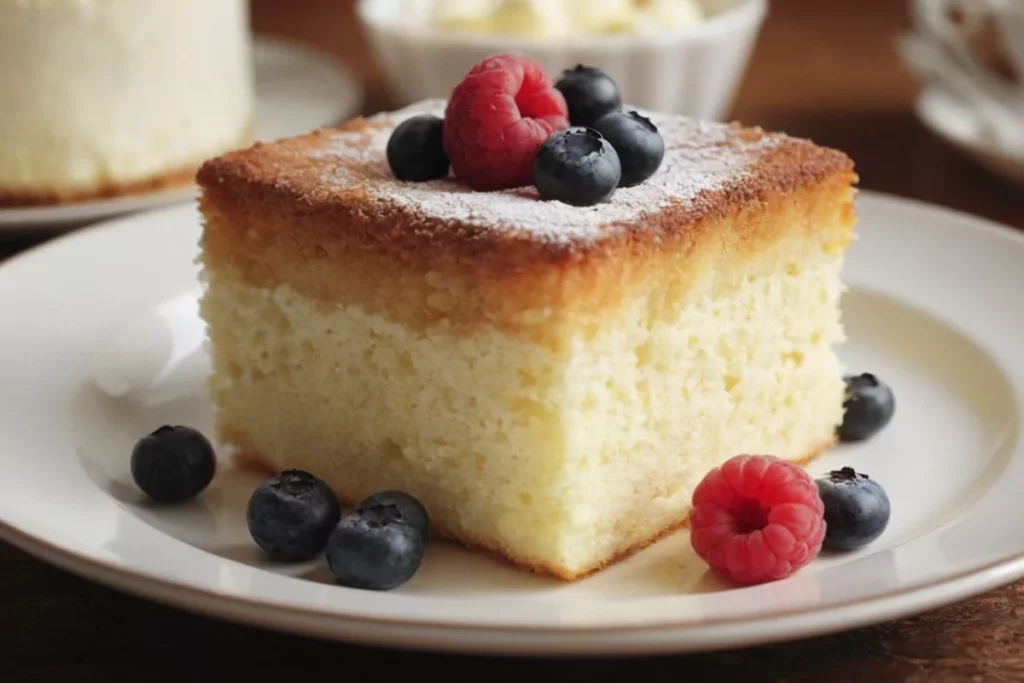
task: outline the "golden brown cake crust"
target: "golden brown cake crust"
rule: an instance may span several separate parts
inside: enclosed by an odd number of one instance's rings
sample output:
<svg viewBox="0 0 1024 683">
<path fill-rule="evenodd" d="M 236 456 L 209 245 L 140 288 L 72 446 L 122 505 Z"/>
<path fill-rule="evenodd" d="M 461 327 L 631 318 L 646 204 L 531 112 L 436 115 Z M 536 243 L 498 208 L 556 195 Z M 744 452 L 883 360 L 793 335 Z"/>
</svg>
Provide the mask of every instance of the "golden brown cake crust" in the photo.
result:
<svg viewBox="0 0 1024 683">
<path fill-rule="evenodd" d="M 517 562 L 500 546 L 462 538 L 450 530 L 434 524 L 431 530 L 441 537 L 458 543 L 470 550 L 484 551 L 500 560 L 517 568 L 571 582 L 583 579 L 627 559 L 689 525 L 689 512 L 685 516 L 671 523 L 653 535 L 615 554 L 601 563 L 577 572 L 571 572 L 561 567 Z M 268 477 L 278 475 L 278 470 L 269 464 L 270 460 L 258 452 L 243 435 L 235 430 L 219 425 L 219 436 L 223 442 L 232 444 L 237 449 L 232 458 L 234 466 L 251 470 Z M 831 439 L 813 447 L 803 456 L 793 459 L 794 463 L 804 466 L 824 454 L 835 445 L 835 440 Z M 343 505 L 353 507 L 359 503 L 336 490 Z"/>
<path fill-rule="evenodd" d="M 699 123 L 681 116 L 651 114 L 667 142 L 666 158 L 658 172 L 639 187 L 618 189 L 609 202 L 584 209 L 538 199 L 532 187 L 493 193 L 473 192 L 451 179 L 407 184 L 392 178 L 383 149 L 396 120 L 419 113 L 443 112 L 443 103 L 429 101 L 395 113 L 383 114 L 302 136 L 229 153 L 205 163 L 197 175 L 204 223 L 201 257 L 208 273 L 240 278 L 256 287 L 286 286 L 326 305 L 353 305 L 421 330 L 437 324 L 449 332 L 473 334 L 482 324 L 559 350 L 566 342 L 555 327 L 543 324 L 553 316 L 589 329 L 615 323 L 614 313 L 625 292 L 641 287 L 684 289 L 706 273 L 732 269 L 743 259 L 756 257 L 783 239 L 795 264 L 816 250 L 844 250 L 851 239 L 855 218 L 852 162 L 842 153 L 789 137 L 734 125 Z"/>
<path fill-rule="evenodd" d="M 541 263 L 564 264 L 622 248 L 644 251 L 672 239 L 695 240 L 699 227 L 709 219 L 726 217 L 769 198 L 828 182 L 848 185 L 856 181 L 852 161 L 843 153 L 802 140 L 739 125 L 699 123 L 679 116 L 651 115 L 666 140 L 666 158 L 657 174 L 639 187 L 618 190 L 606 205 L 581 209 L 538 200 L 532 187 L 495 193 L 475 193 L 451 179 L 419 184 L 399 182 L 390 176 L 382 148 L 388 133 L 402 118 L 421 113 L 443 113 L 443 101 L 428 101 L 399 112 L 352 120 L 336 128 L 319 129 L 307 135 L 227 153 L 203 164 L 196 177 L 209 202 L 227 213 L 291 212 L 302 220 L 278 239 L 289 242 L 315 240 L 328 254 L 332 248 L 382 251 L 410 260 L 473 261 L 478 265 L 512 270 Z"/>
</svg>

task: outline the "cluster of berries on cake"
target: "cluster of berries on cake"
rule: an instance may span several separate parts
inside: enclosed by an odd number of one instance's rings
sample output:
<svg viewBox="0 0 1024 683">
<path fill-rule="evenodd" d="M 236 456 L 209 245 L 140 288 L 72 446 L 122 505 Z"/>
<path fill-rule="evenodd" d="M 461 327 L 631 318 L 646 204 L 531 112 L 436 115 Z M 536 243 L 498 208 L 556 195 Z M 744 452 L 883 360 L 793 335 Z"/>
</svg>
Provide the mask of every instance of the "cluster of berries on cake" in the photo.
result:
<svg viewBox="0 0 1024 683">
<path fill-rule="evenodd" d="M 619 188 L 641 184 L 658 170 L 665 154 L 665 143 L 656 126 L 639 112 L 623 108 L 618 86 L 607 74 L 596 68 L 579 65 L 565 72 L 555 84 L 538 63 L 520 55 L 502 54 L 487 58 L 472 68 L 451 93 L 443 118 L 427 114 L 409 118 L 396 127 L 387 145 L 387 159 L 396 178 L 409 181 L 428 181 L 454 173 L 454 177 L 476 191 L 492 191 L 535 185 L 540 197 L 586 207 L 606 200 Z"/>
</svg>

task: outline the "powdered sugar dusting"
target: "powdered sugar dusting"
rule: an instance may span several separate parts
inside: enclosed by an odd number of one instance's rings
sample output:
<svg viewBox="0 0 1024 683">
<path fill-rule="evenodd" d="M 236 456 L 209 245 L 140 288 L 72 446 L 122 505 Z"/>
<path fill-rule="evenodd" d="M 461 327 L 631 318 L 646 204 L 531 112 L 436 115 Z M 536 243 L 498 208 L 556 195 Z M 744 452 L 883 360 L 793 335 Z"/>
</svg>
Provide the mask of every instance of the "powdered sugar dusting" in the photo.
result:
<svg viewBox="0 0 1024 683">
<path fill-rule="evenodd" d="M 367 132 L 331 131 L 310 154 L 310 162 L 321 168 L 322 189 L 329 195 L 356 186 L 364 187 L 373 199 L 392 206 L 414 210 L 418 216 L 443 222 L 455 222 L 482 230 L 518 232 L 546 242 L 567 244 L 595 242 L 628 226 L 635 229 L 646 214 L 659 211 L 671 203 L 701 202 L 703 194 L 744 180 L 767 149 L 778 143 L 774 136 L 748 140 L 737 136 L 727 124 L 700 122 L 685 117 L 640 111 L 655 123 L 666 142 L 666 155 L 660 168 L 651 178 L 635 187 L 618 189 L 608 201 L 592 207 L 575 207 L 555 201 L 542 201 L 533 187 L 493 192 L 476 192 L 450 178 L 420 183 L 398 181 L 391 173 L 384 152 L 392 129 L 404 119 L 426 113 L 443 116 L 444 100 L 427 100 L 395 112 L 374 116 L 368 120 L 382 125 L 380 130 Z"/>
</svg>

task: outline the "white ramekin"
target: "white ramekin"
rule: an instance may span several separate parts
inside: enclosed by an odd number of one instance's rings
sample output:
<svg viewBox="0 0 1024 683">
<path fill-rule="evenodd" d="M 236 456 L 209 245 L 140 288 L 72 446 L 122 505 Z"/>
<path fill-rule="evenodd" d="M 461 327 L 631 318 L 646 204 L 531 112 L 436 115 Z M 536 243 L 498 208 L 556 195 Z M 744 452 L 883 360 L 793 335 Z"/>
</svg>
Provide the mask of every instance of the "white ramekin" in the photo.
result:
<svg viewBox="0 0 1024 683">
<path fill-rule="evenodd" d="M 654 35 L 579 36 L 554 42 L 509 36 L 478 35 L 441 31 L 402 18 L 403 0 L 359 0 L 358 14 L 393 95 L 399 105 L 434 97 L 446 98 L 468 69 L 488 55 L 504 52 L 520 52 L 535 58 L 555 79 L 563 70 L 581 64 L 602 68 L 616 80 L 626 104 L 655 111 L 678 113 L 706 120 L 722 120 L 727 116 L 767 11 L 767 0 L 701 0 L 706 7 L 719 8 L 710 18 L 700 23 Z"/>
</svg>

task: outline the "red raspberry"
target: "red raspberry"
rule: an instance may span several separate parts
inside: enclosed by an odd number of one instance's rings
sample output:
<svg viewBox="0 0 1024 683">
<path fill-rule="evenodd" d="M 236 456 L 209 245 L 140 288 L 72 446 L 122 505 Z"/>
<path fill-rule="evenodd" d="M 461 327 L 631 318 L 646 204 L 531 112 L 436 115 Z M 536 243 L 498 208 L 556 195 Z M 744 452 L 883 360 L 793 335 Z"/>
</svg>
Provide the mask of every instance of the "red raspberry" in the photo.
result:
<svg viewBox="0 0 1024 683">
<path fill-rule="evenodd" d="M 476 190 L 486 191 L 525 186 L 532 183 L 532 165 L 538 149 L 553 133 L 568 126 L 568 109 L 562 94 L 553 87 L 551 80 L 539 64 L 521 55 L 499 54 L 485 59 L 471 69 L 461 83 L 452 90 L 445 113 L 443 142 L 455 176 Z"/>
<path fill-rule="evenodd" d="M 715 574 L 739 584 L 750 585 L 785 578 L 809 563 L 819 553 L 825 534 L 824 507 L 814 480 L 800 467 L 772 456 L 738 455 L 708 473 L 696 488 L 692 497 L 691 526 L 691 544 L 698 555 L 707 562 Z"/>
</svg>

